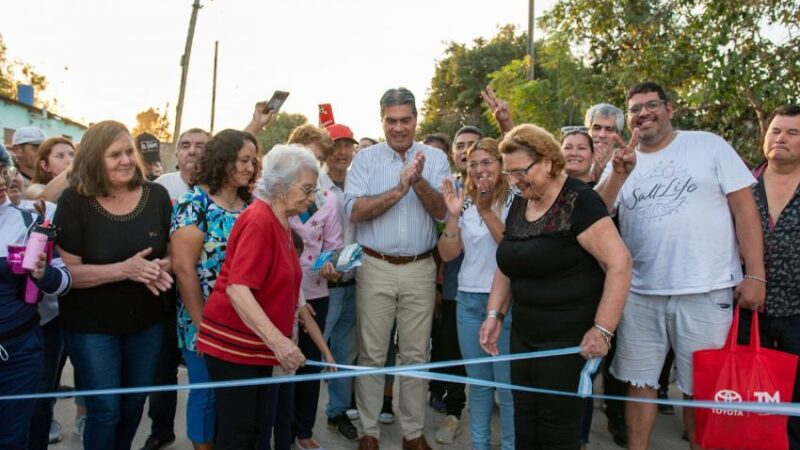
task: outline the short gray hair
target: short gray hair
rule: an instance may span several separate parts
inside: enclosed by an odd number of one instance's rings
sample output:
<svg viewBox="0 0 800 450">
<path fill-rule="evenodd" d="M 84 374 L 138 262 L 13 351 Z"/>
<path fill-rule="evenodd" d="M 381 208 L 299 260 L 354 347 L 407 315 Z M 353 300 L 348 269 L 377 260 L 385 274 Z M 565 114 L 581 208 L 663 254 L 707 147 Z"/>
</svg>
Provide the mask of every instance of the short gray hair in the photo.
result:
<svg viewBox="0 0 800 450">
<path fill-rule="evenodd" d="M 385 108 L 392 106 L 405 105 L 410 105 L 412 109 L 412 112 L 415 118 L 417 117 L 417 109 L 415 103 L 415 96 L 411 91 L 403 87 L 391 88 L 384 93 L 380 100 L 380 108 L 381 118 L 384 117 Z"/>
<path fill-rule="evenodd" d="M 262 174 L 257 186 L 258 196 L 263 199 L 273 199 L 282 194 L 287 192 L 292 183 L 296 181 L 301 171 L 306 170 L 319 176 L 319 164 L 312 151 L 306 147 L 299 145 L 289 145 L 277 144 L 262 159 Z"/>
<path fill-rule="evenodd" d="M 596 117 L 600 116 L 605 117 L 614 117 L 617 133 L 622 133 L 624 126 L 624 114 L 622 110 L 610 104 L 604 103 L 600 103 L 589 108 L 586 113 L 585 120 L 585 126 L 590 129 Z"/>
</svg>

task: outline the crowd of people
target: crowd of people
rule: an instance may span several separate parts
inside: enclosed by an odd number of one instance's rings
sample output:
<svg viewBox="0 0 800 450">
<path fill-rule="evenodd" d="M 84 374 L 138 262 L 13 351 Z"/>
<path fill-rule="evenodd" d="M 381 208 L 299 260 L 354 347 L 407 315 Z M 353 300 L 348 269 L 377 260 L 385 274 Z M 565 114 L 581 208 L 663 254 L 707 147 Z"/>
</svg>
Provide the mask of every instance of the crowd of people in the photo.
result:
<svg viewBox="0 0 800 450">
<path fill-rule="evenodd" d="M 514 124 L 508 105 L 489 88 L 481 93 L 503 134 L 500 139 L 485 137 L 485 131 L 466 123 L 452 138 L 437 132 L 418 142 L 416 97 L 405 88 L 388 89 L 379 101 L 384 140 L 356 139 L 350 127 L 301 125 L 282 144 L 263 150 L 256 136 L 274 114 L 257 103 L 251 121 L 242 131 L 229 129 L 213 135 L 201 129 L 185 130 L 176 141 L 177 171 L 160 175 L 159 142 L 148 135 L 133 138 L 123 124 L 108 120 L 90 126 L 78 145 L 30 126 L 15 131 L 10 150 L 0 149 L 0 395 L 55 391 L 67 356 L 74 368 L 76 388 L 88 390 L 176 383 L 178 366 L 184 363 L 191 383 L 319 373 L 321 367 L 308 361 L 376 367 L 475 358 L 578 346 L 580 354 L 444 368 L 440 372 L 493 382 L 575 392 L 586 360 L 600 359 L 604 393 L 654 399 L 664 391 L 662 372 L 675 362 L 678 390 L 692 398 L 692 352 L 724 345 L 735 307 L 761 312 L 762 344 L 800 355 L 797 245 L 800 235 L 800 107 L 788 104 L 773 111 L 763 144 L 765 162 L 752 172 L 729 144 L 713 133 L 673 128 L 673 103 L 660 85 L 644 81 L 629 88 L 624 110 L 604 102 L 587 110 L 585 124 L 562 127 L 559 139 L 535 124 Z M 469 404 L 471 449 L 489 450 L 494 403 L 499 405 L 502 449 L 580 449 L 587 445 L 593 409 L 589 400 L 402 376 L 397 379 L 396 400 L 385 376 L 369 375 L 328 382 L 327 425 L 362 450 L 380 449 L 382 423 L 393 422 L 397 408 L 404 450 L 430 450 L 423 430 L 428 405 L 445 413 L 432 439 L 442 445 L 453 444 L 461 430 L 463 409 Z M 322 384 L 318 380 L 234 388 L 190 390 L 186 407 L 186 432 L 195 449 L 324 449 L 313 434 Z M 86 449 L 129 449 L 142 417 L 147 394 L 86 396 L 78 408 L 81 438 Z M 0 449 L 42 449 L 60 436 L 51 399 L 0 401 Z M 614 441 L 633 450 L 647 449 L 658 410 L 654 403 L 606 401 L 605 411 Z M 176 392 L 151 393 L 148 414 L 153 424 L 143 450 L 163 449 L 175 440 Z M 56 237 L 26 270 L 17 260 L 32 230 L 47 229 L 52 222 Z M 334 263 L 315 264 L 322 253 L 358 243 L 363 254 L 360 267 L 340 273 Z M 687 444 L 696 449 L 693 409 L 683 409 Z M 800 448 L 800 420 L 791 417 L 788 432 L 792 448 Z M 622 139 L 626 122 L 631 139 Z"/>
</svg>

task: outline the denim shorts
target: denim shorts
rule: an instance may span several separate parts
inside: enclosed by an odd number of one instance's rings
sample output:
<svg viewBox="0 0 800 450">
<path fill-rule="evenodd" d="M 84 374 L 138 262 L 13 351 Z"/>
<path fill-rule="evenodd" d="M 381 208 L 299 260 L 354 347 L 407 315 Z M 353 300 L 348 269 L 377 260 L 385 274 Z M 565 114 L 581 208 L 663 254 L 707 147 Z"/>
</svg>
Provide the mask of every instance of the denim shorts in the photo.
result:
<svg viewBox="0 0 800 450">
<path fill-rule="evenodd" d="M 733 301 L 733 291 L 729 287 L 705 293 L 667 296 L 637 294 L 633 292 L 629 294 L 617 332 L 617 350 L 610 370 L 615 377 L 634 386 L 658 389 L 659 377 L 666 355 L 671 347 L 674 351 L 677 370 L 677 387 L 687 395 L 693 395 L 692 353 L 702 349 L 721 348 L 724 344 L 732 321 Z"/>
</svg>

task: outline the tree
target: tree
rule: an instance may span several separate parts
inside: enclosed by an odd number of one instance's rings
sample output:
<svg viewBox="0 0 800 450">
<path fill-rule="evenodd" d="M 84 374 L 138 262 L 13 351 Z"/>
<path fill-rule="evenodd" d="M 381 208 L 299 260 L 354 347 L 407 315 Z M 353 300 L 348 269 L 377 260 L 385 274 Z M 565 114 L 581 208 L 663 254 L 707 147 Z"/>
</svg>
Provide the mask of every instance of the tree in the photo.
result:
<svg viewBox="0 0 800 450">
<path fill-rule="evenodd" d="M 662 83 L 676 106 L 674 121 L 679 128 L 712 130 L 723 136 L 747 159 L 757 159 L 768 113 L 779 104 L 798 101 L 800 94 L 800 66 L 796 62 L 800 44 L 797 34 L 800 17 L 800 3 L 795 0 L 671 0 L 599 2 L 591 0 L 560 0 L 540 23 L 549 35 L 557 35 L 573 44 L 573 50 L 580 50 L 587 56 L 587 65 L 598 78 L 600 91 L 608 102 L 623 106 L 626 89 L 636 82 L 650 80 Z M 789 36 L 784 42 L 775 42 L 763 34 L 765 28 L 786 31 Z"/>
<path fill-rule="evenodd" d="M 3 40 L 2 35 L 0 35 L 0 95 L 12 98 L 16 98 L 17 94 L 16 90 L 17 84 L 28 84 L 34 86 L 34 106 L 51 109 L 57 104 L 57 100 L 44 101 L 42 94 L 47 87 L 47 81 L 45 76 L 36 72 L 31 65 L 15 60 L 9 60 L 7 56 L 7 48 Z"/>
<path fill-rule="evenodd" d="M 492 128 L 484 116 L 480 91 L 489 83 L 489 75 L 506 65 L 513 59 L 522 58 L 527 52 L 527 42 L 525 33 L 517 35 L 513 26 L 507 25 L 499 29 L 497 35 L 490 39 L 476 38 L 471 49 L 462 43 L 450 43 L 443 59 L 437 62 L 435 73 L 428 91 L 428 96 L 422 108 L 424 118 L 420 124 L 419 131 L 422 135 L 434 132 L 443 132 L 451 137 L 462 125 L 475 125 L 488 131 Z"/>
<path fill-rule="evenodd" d="M 146 110 L 141 112 L 136 115 L 137 124 L 132 131 L 132 136 L 136 137 L 140 134 L 146 132 L 151 134 L 156 137 L 159 141 L 165 142 L 169 142 L 173 139 L 170 130 L 170 123 L 165 110 L 163 113 L 157 108 L 150 107 Z"/>
<path fill-rule="evenodd" d="M 530 64 L 529 56 L 512 61 L 500 70 L 490 74 L 491 84 L 499 97 L 508 101 L 516 123 L 535 123 L 553 132 L 566 125 L 582 124 L 584 111 L 592 104 L 599 101 L 597 85 L 601 84 L 602 80 L 585 67 L 581 61 L 572 55 L 569 44 L 557 36 L 535 42 L 536 67 L 534 80 L 527 80 Z M 485 117 L 491 120 L 491 113 L 486 109 Z"/>
<path fill-rule="evenodd" d="M 279 112 L 259 134 L 258 138 L 265 152 L 271 150 L 274 145 L 279 144 L 286 143 L 291 132 L 298 126 L 308 123 L 308 119 L 303 114 Z"/>
</svg>

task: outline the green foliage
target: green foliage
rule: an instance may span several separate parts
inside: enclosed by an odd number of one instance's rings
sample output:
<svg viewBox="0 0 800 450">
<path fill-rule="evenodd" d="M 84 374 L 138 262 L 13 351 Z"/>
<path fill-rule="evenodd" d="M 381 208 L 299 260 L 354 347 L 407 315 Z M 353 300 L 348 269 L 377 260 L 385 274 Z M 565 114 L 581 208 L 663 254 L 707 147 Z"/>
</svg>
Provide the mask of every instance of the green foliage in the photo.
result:
<svg viewBox="0 0 800 450">
<path fill-rule="evenodd" d="M 664 86 L 675 107 L 674 124 L 677 128 L 709 130 L 723 136 L 749 161 L 760 160 L 760 146 L 770 112 L 779 105 L 800 102 L 800 34 L 800 2 L 793 0 L 621 0 L 601 3 L 595 0 L 560 0 L 538 22 L 547 37 L 535 43 L 535 80 L 527 80 L 530 59 L 526 55 L 525 34 L 515 35 L 513 27 L 505 26 L 491 42 L 476 38 L 473 48 L 453 42 L 437 65 L 424 109 L 426 116 L 420 127 L 421 132 L 440 131 L 451 133 L 463 124 L 487 125 L 494 122 L 491 114 L 481 103 L 478 93 L 489 79 L 498 97 L 508 101 L 516 123 L 534 122 L 554 132 L 564 125 L 582 124 L 584 111 L 593 104 L 606 101 L 624 109 L 626 90 L 639 81 L 655 81 Z M 479 109 L 483 112 L 480 118 L 475 118 Z"/>
<path fill-rule="evenodd" d="M 258 138 L 265 153 L 269 151 L 275 144 L 285 144 L 292 130 L 298 126 L 308 123 L 308 119 L 303 114 L 280 112 L 274 116 L 268 125 L 259 133 Z"/>
<path fill-rule="evenodd" d="M 557 35 L 573 44 L 573 50 L 583 50 L 596 82 L 596 93 L 602 93 L 600 100 L 623 106 L 625 91 L 636 82 L 651 80 L 664 85 L 676 106 L 674 121 L 677 128 L 710 130 L 724 136 L 746 159 L 757 160 L 768 113 L 778 105 L 800 100 L 800 66 L 796 61 L 800 45 L 797 35 L 800 5 L 796 0 L 671 0 L 598 2 L 591 0 L 560 0 L 540 22 L 549 35 Z M 767 29 L 787 32 L 790 36 L 782 42 L 774 42 L 762 34 Z"/>
<path fill-rule="evenodd" d="M 567 42 L 555 36 L 549 39 L 538 41 L 535 46 L 536 63 L 534 80 L 527 80 L 530 64 L 529 56 L 511 62 L 500 70 L 490 75 L 491 83 L 498 97 L 507 100 L 516 123 L 535 123 L 554 132 L 564 125 L 582 124 L 584 111 L 592 104 L 598 102 L 597 94 L 601 91 L 597 86 L 603 81 L 597 77 L 578 59 L 573 56 Z M 491 118 L 491 113 L 486 109 L 485 118 Z"/>
<path fill-rule="evenodd" d="M 489 74 L 505 66 L 509 61 L 523 57 L 527 51 L 526 38 L 524 34 L 516 35 L 514 26 L 509 25 L 499 28 L 497 35 L 489 40 L 482 38 L 474 39 L 472 47 L 452 42 L 445 52 L 445 57 L 437 63 L 435 73 L 428 91 L 428 96 L 422 108 L 423 119 L 418 127 L 420 135 L 436 132 L 441 132 L 451 136 L 463 125 L 475 125 L 486 130 L 492 129 L 484 116 L 480 91 L 489 83 Z"/>
</svg>

